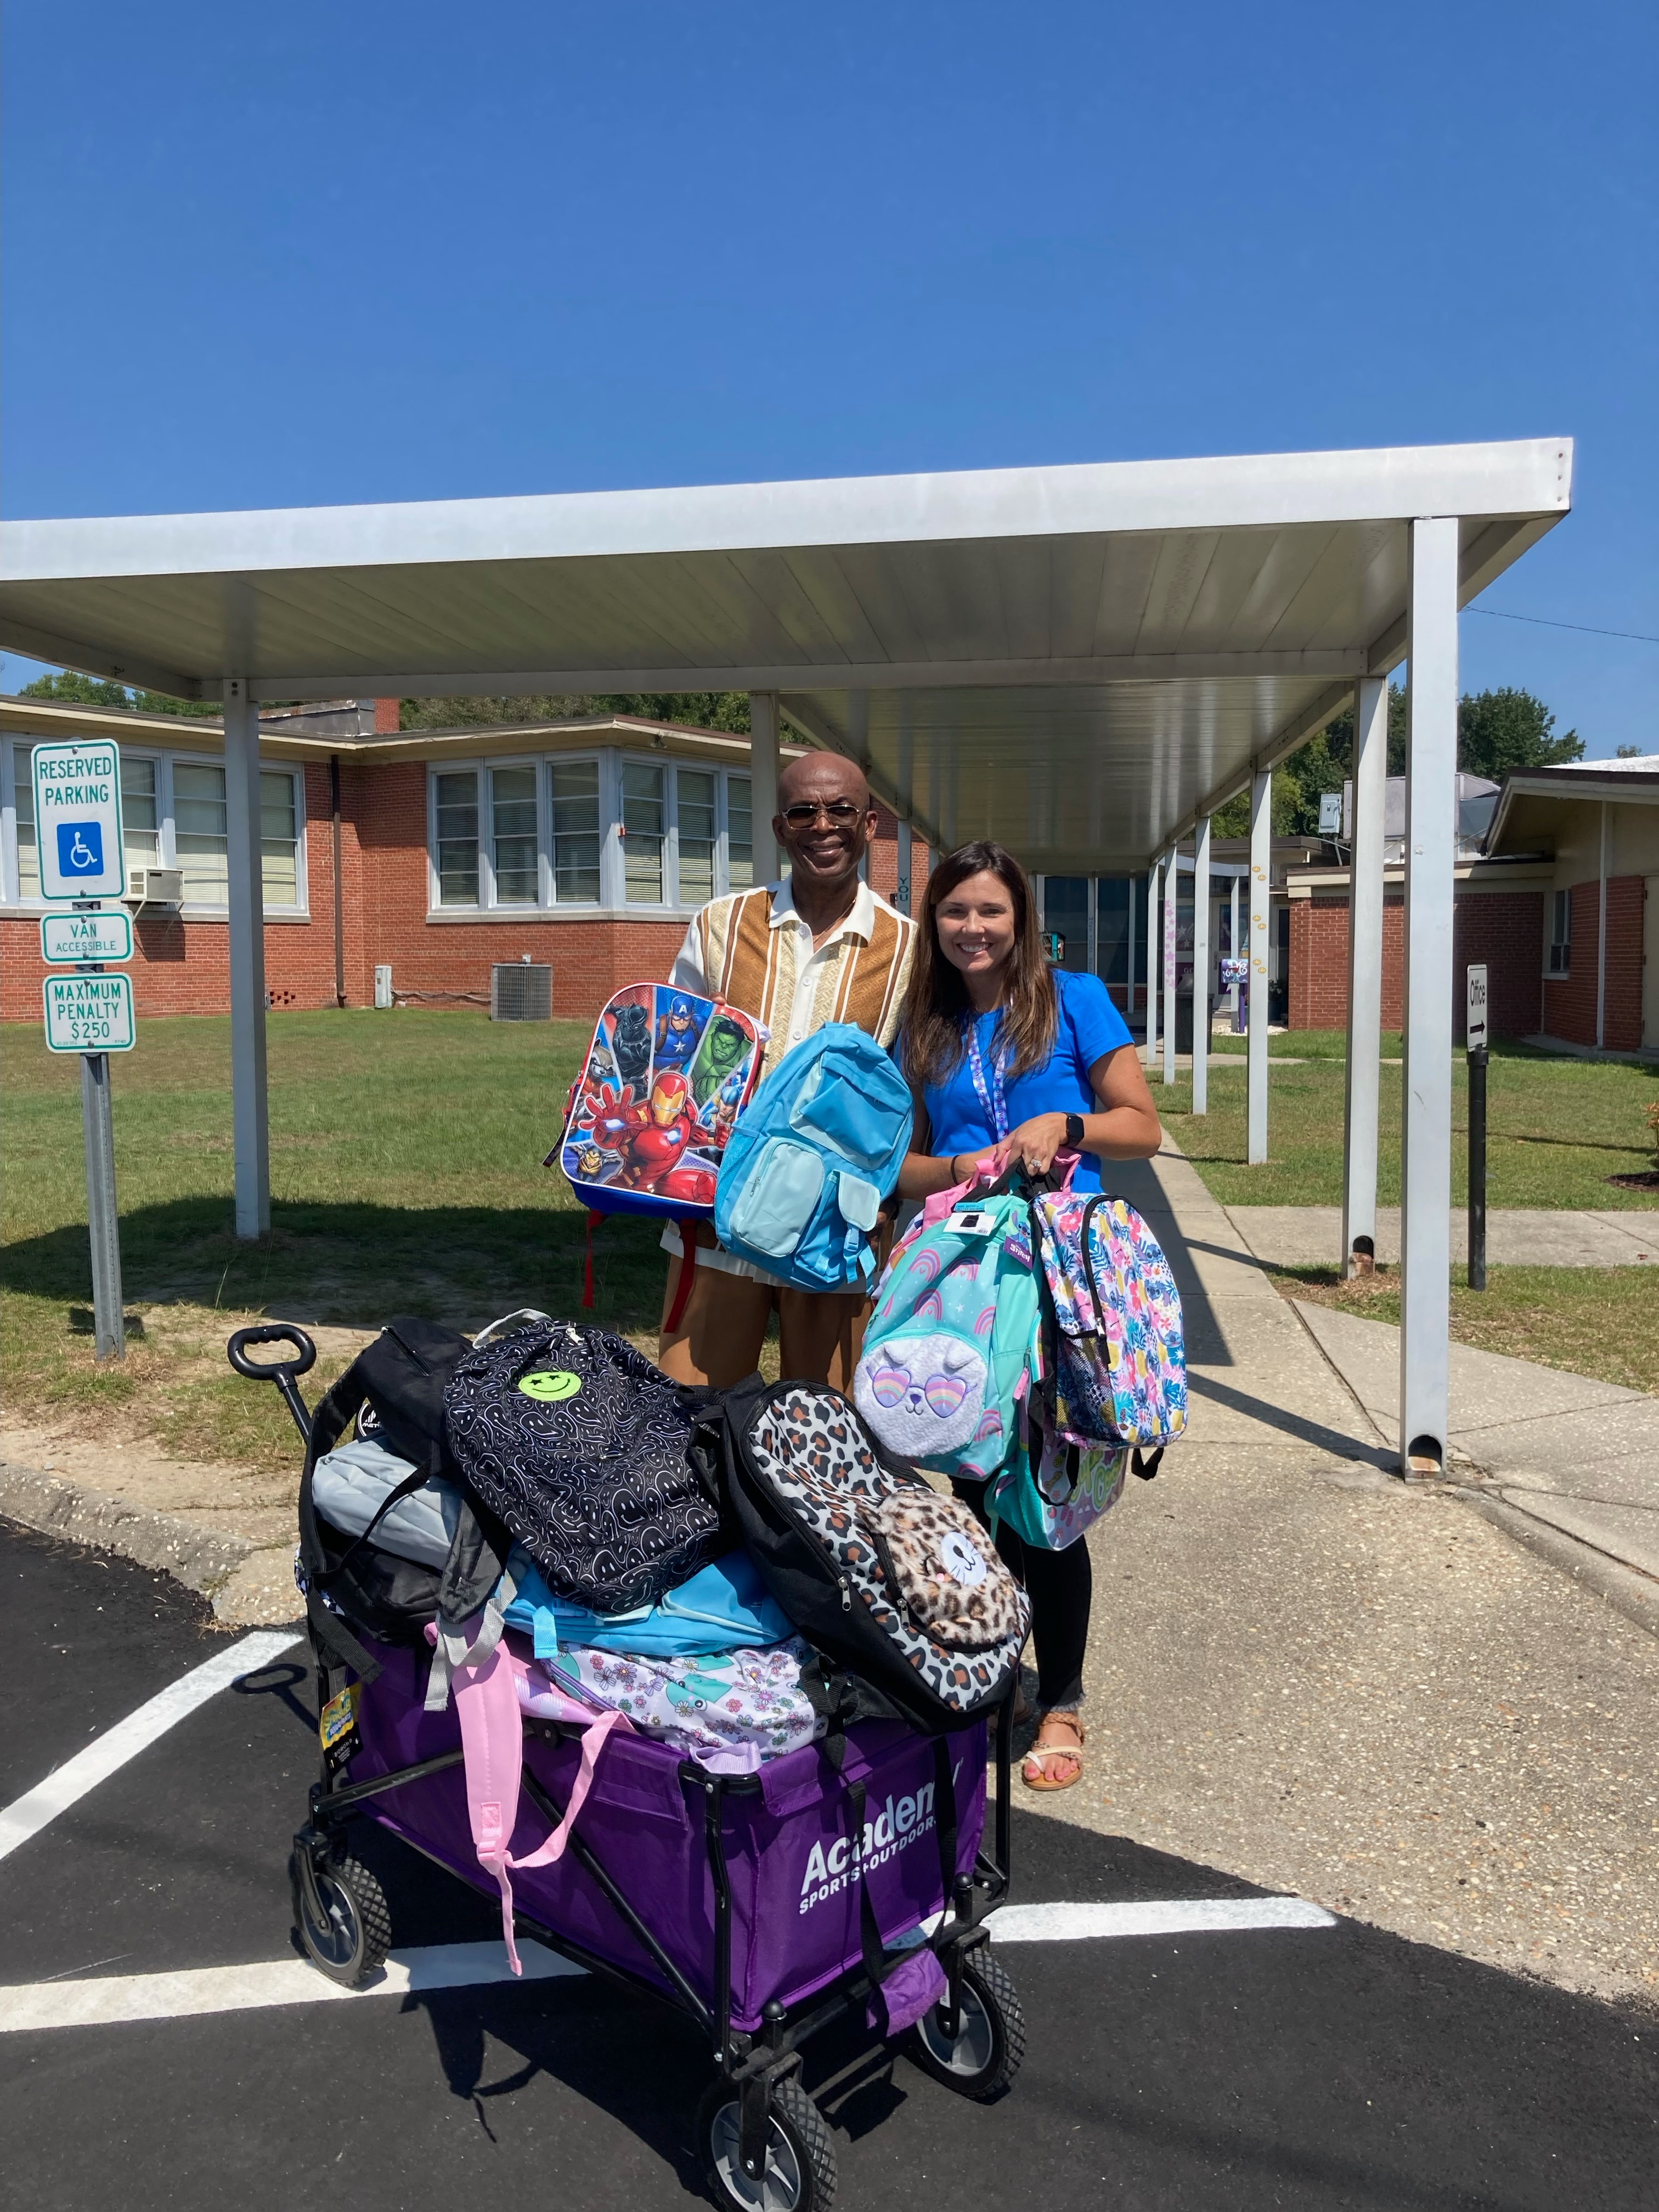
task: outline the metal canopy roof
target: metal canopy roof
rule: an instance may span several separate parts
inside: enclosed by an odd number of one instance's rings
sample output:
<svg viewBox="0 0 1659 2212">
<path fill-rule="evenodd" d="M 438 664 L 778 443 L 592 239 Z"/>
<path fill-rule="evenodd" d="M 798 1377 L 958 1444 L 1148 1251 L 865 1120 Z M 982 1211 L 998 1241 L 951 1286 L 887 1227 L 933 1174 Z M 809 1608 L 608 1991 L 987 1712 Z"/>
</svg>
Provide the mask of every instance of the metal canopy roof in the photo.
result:
<svg viewBox="0 0 1659 2212">
<path fill-rule="evenodd" d="M 205 515 L 7 523 L 0 527 L 0 641 L 11 649 L 186 696 L 216 696 L 225 675 L 246 676 L 254 697 L 740 689 L 771 690 L 808 737 L 865 758 L 875 784 L 937 842 L 994 830 L 1050 872 L 1136 863 L 1338 711 L 1358 675 L 1387 672 L 1405 653 L 1407 523 L 1429 514 L 1460 517 L 1460 603 L 1486 587 L 1571 506 L 1571 441 L 1554 441 Z"/>
</svg>

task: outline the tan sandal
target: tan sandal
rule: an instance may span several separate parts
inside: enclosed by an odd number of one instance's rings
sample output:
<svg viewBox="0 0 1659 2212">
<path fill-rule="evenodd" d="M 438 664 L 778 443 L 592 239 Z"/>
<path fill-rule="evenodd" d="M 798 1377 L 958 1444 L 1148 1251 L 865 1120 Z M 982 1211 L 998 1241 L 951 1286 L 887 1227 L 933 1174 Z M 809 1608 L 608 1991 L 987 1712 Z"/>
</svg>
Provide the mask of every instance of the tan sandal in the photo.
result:
<svg viewBox="0 0 1659 2212">
<path fill-rule="evenodd" d="M 1045 1714 L 1042 1719 L 1059 1718 L 1076 1732 L 1076 1744 L 1053 1743 L 1035 1745 L 1024 1754 L 1021 1766 L 1021 1779 L 1026 1788 L 1035 1790 L 1058 1790 L 1072 1787 L 1082 1778 L 1086 1730 L 1079 1717 L 1073 1714 Z M 1052 1775 L 1044 1761 L 1067 1758 L 1075 1764 L 1076 1771 L 1062 1778 Z M 1034 1764 L 1038 1771 L 1035 1778 L 1029 1770 Z"/>
</svg>

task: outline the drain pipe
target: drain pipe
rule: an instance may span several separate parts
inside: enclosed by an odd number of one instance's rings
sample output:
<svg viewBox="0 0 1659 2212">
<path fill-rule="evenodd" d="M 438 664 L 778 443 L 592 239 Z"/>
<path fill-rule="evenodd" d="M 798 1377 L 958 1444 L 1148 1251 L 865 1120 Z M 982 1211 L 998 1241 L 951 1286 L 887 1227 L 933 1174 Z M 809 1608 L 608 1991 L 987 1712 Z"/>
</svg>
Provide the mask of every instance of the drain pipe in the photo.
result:
<svg viewBox="0 0 1659 2212">
<path fill-rule="evenodd" d="M 333 903 L 336 1006 L 343 1009 L 347 1004 L 344 970 L 343 908 L 340 763 L 337 752 L 330 757 L 330 775 L 332 837 Z"/>
</svg>

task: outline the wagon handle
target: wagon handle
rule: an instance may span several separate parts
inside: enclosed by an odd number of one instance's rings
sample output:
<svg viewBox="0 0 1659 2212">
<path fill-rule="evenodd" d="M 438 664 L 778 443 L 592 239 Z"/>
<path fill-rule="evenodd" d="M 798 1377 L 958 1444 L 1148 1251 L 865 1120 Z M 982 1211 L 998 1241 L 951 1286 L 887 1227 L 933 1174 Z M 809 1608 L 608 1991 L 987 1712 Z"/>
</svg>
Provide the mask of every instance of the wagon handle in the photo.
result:
<svg viewBox="0 0 1659 2212">
<path fill-rule="evenodd" d="M 311 1424 L 309 1413 L 297 1387 L 297 1378 L 312 1370 L 318 1356 L 314 1342 L 304 1330 L 289 1323 L 246 1326 L 234 1332 L 227 1342 L 227 1358 L 236 1373 L 250 1380 L 275 1382 L 306 1443 L 309 1446 Z M 256 1362 L 247 1358 L 246 1346 L 268 1343 L 286 1343 L 294 1346 L 296 1358 L 272 1362 Z"/>
</svg>

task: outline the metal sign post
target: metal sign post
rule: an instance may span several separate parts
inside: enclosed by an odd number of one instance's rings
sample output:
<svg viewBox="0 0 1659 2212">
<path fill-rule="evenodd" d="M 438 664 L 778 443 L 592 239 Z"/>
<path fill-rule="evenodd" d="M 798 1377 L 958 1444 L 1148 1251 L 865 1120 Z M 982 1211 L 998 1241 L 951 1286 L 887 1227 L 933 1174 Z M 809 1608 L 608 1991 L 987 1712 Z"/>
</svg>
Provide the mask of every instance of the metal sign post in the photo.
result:
<svg viewBox="0 0 1659 2212">
<path fill-rule="evenodd" d="M 1486 1189 L 1487 1026 L 1487 969 L 1485 964 L 1469 965 L 1466 971 L 1466 1039 L 1468 1085 L 1468 1283 L 1472 1291 L 1486 1290 Z"/>
<path fill-rule="evenodd" d="M 73 901 L 71 911 L 41 917 L 41 950 L 46 963 L 73 967 L 72 974 L 47 975 L 42 988 L 47 1049 L 81 1054 L 82 1109 L 96 1358 L 124 1358 L 125 1342 L 116 1192 L 109 1054 L 133 1048 L 136 1039 L 131 982 L 127 975 L 106 973 L 104 963 L 132 958 L 132 921 L 124 909 L 100 911 L 100 899 L 125 891 L 118 746 L 101 741 L 37 744 L 32 757 L 41 890 L 45 898 Z"/>
</svg>

